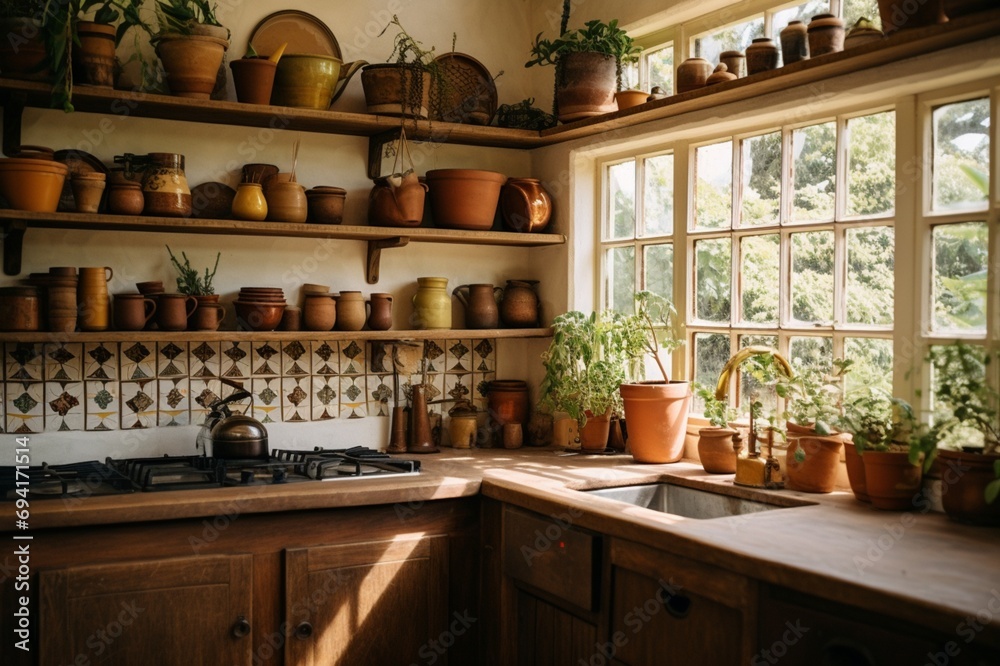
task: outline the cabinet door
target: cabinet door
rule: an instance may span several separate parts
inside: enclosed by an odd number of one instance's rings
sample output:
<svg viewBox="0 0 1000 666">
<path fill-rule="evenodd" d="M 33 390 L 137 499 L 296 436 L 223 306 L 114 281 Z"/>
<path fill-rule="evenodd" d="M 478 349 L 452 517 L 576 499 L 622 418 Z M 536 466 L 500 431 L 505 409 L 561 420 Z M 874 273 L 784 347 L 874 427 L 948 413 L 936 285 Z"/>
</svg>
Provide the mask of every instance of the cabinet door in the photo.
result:
<svg viewBox="0 0 1000 666">
<path fill-rule="evenodd" d="M 752 581 L 732 573 L 635 544 L 615 540 L 611 547 L 612 582 L 609 641 L 602 647 L 606 657 L 631 666 L 650 664 L 677 664 L 685 666 L 749 663 L 755 642 L 756 585 Z"/>
<path fill-rule="evenodd" d="M 517 665 L 522 666 L 561 666 L 588 662 L 597 649 L 596 627 L 545 601 L 523 591 L 519 591 L 517 605 L 518 628 L 517 635 Z"/>
<path fill-rule="evenodd" d="M 448 618 L 447 537 L 437 536 L 288 550 L 286 554 L 286 619 L 290 636 L 286 653 L 289 666 L 311 665 L 318 666 L 372 664 L 447 663 L 448 648 L 477 621 L 473 609 L 458 610 Z"/>
<path fill-rule="evenodd" d="M 246 555 L 167 559 L 70 568 L 39 572 L 38 579 L 41 601 L 39 653 L 41 665 L 99 663 L 109 665 L 250 664 L 252 650 L 250 638 L 252 597 L 252 556 Z"/>
</svg>

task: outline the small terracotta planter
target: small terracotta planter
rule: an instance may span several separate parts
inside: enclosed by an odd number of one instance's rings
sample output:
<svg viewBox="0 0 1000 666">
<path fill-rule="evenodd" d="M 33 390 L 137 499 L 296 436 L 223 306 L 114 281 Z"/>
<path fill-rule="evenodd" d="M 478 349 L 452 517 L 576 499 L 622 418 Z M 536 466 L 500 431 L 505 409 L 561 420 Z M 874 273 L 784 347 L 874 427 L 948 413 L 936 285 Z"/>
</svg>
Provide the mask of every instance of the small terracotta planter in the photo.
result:
<svg viewBox="0 0 1000 666">
<path fill-rule="evenodd" d="M 689 382 L 674 381 L 669 383 L 653 382 L 620 385 L 620 389 L 624 404 L 625 419 L 628 425 L 628 444 L 635 461 L 641 463 L 669 463 L 678 461 L 683 456 L 686 427 L 691 398 Z"/>
<path fill-rule="evenodd" d="M 706 472 L 714 474 L 735 474 L 737 455 L 733 447 L 733 436 L 737 434 L 736 429 L 719 427 L 705 427 L 700 429 L 698 443 L 698 454 L 702 465 Z"/>
<path fill-rule="evenodd" d="M 568 53 L 560 59 L 555 95 L 557 103 L 559 121 L 564 123 L 617 111 L 615 92 L 617 80 L 616 60 L 613 56 L 590 52 Z"/>
<path fill-rule="evenodd" d="M 820 436 L 815 434 L 794 436 L 790 427 L 786 466 L 786 489 L 814 493 L 831 493 L 835 486 L 839 461 L 839 452 L 844 440 L 845 435 Z M 804 457 L 801 461 L 796 459 L 797 451 L 803 451 Z"/>
<path fill-rule="evenodd" d="M 99 172 L 79 174 L 72 178 L 71 185 L 77 212 L 86 213 L 97 213 L 102 199 L 106 184 L 104 174 Z"/>
<path fill-rule="evenodd" d="M 868 494 L 873 507 L 883 510 L 900 511 L 915 508 L 914 497 L 921 490 L 922 466 L 910 464 L 908 452 L 892 452 L 866 451 L 861 457 L 863 462 Z"/>
<path fill-rule="evenodd" d="M 845 443 L 845 460 L 848 477 L 851 488 L 855 495 L 856 499 L 862 502 L 871 503 L 867 490 L 865 467 L 862 457 L 857 451 L 854 443 Z"/>
<path fill-rule="evenodd" d="M 990 455 L 944 450 L 939 450 L 936 462 L 940 467 L 943 484 L 942 493 L 942 500 L 944 511 L 954 521 L 976 525 L 993 526 L 1000 525 L 1000 498 L 988 505 L 984 496 L 986 485 L 995 480 L 994 465 L 1000 459 L 1000 455 Z"/>
<path fill-rule="evenodd" d="M 266 105 L 270 104 L 271 97 L 277 64 L 266 58 L 244 58 L 229 62 L 239 103 Z"/>
<path fill-rule="evenodd" d="M 488 230 L 492 228 L 502 187 L 506 181 L 506 177 L 502 174 L 490 171 L 467 169 L 439 169 L 428 171 L 426 175 L 429 191 L 431 207 L 435 223 L 438 227 L 472 230 Z"/>
<path fill-rule="evenodd" d="M 79 39 L 79 47 L 73 52 L 75 63 L 79 67 L 80 83 L 103 87 L 113 87 L 116 61 L 115 56 L 115 27 L 111 25 L 101 24 L 88 21 L 80 21 L 77 25 L 77 35 Z"/>
<path fill-rule="evenodd" d="M 156 51 L 163 64 L 171 94 L 190 98 L 208 100 L 215 86 L 218 72 L 229 44 L 225 39 L 210 36 L 167 34 L 159 37 L 156 46 Z"/>
<path fill-rule="evenodd" d="M 645 103 L 649 97 L 649 93 L 639 90 L 624 90 L 615 93 L 615 98 L 617 105 L 619 111 L 631 108 Z"/>
<path fill-rule="evenodd" d="M 603 451 L 607 448 L 610 432 L 610 409 L 607 413 L 596 416 L 588 416 L 585 424 L 580 430 L 581 449 L 588 451 Z"/>
</svg>

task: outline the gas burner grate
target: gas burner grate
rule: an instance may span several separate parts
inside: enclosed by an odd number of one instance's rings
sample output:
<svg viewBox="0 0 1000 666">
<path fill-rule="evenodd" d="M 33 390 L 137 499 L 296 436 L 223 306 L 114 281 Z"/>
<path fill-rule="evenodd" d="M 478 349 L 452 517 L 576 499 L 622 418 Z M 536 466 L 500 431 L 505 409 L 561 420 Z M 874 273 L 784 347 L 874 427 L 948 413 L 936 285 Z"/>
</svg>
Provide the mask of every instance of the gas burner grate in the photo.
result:
<svg viewBox="0 0 1000 666">
<path fill-rule="evenodd" d="M 329 479 L 349 477 L 362 477 L 378 475 L 411 474 L 419 472 L 421 462 L 414 460 L 393 459 L 389 454 L 364 447 L 354 447 L 346 449 L 325 449 L 318 447 L 311 452 L 280 450 L 272 452 L 273 457 L 301 465 L 305 474 L 313 479 Z"/>
<path fill-rule="evenodd" d="M 45 464 L 19 471 L 13 467 L 0 467 L 0 497 L 11 499 L 18 497 L 18 488 L 27 488 L 28 496 L 34 498 L 60 498 L 135 492 L 138 488 L 130 479 L 114 468 L 97 461 L 86 461 L 78 463 L 54 465 Z M 27 485 L 18 485 L 18 481 L 24 482 L 27 475 Z"/>
</svg>

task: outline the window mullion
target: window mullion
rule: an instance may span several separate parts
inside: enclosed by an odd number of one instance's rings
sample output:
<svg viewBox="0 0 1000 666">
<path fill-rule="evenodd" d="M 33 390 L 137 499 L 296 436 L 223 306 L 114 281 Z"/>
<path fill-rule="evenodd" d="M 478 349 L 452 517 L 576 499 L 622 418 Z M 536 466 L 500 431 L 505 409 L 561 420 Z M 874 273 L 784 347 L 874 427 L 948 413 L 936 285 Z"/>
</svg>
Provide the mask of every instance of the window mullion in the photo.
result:
<svg viewBox="0 0 1000 666">
<path fill-rule="evenodd" d="M 689 170 L 691 149 L 687 141 L 674 145 L 673 198 L 674 196 L 672 245 L 673 249 L 673 300 L 676 311 L 687 322 L 692 321 L 688 295 L 691 291 L 693 282 L 693 261 L 689 252 L 688 233 L 688 219 L 690 212 L 690 195 L 692 187 Z M 672 354 L 672 376 L 693 379 L 692 352 Z M 693 350 L 693 338 L 689 337 L 690 343 Z M 675 47 L 679 42 L 675 40 Z"/>
</svg>

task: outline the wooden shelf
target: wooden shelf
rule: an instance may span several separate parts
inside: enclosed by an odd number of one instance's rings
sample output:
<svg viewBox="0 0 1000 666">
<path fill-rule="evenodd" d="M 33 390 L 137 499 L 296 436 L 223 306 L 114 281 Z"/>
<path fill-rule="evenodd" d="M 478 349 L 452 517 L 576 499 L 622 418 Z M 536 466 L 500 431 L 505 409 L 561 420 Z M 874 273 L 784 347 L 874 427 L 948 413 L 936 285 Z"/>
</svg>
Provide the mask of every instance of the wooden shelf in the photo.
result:
<svg viewBox="0 0 1000 666">
<path fill-rule="evenodd" d="M 326 341 L 371 340 L 420 340 L 469 338 L 512 339 L 545 338 L 552 336 L 552 328 L 532 328 L 528 329 L 459 329 L 360 331 L 354 332 L 334 331 L 256 332 L 234 331 L 183 331 L 179 332 L 145 331 L 126 332 L 120 331 L 61 333 L 53 332 L 0 332 L 0 342 L 34 343 L 107 342 L 163 342 L 183 340 L 210 341 L 275 341 L 279 342 L 309 339 L 320 339 Z"/>
</svg>

